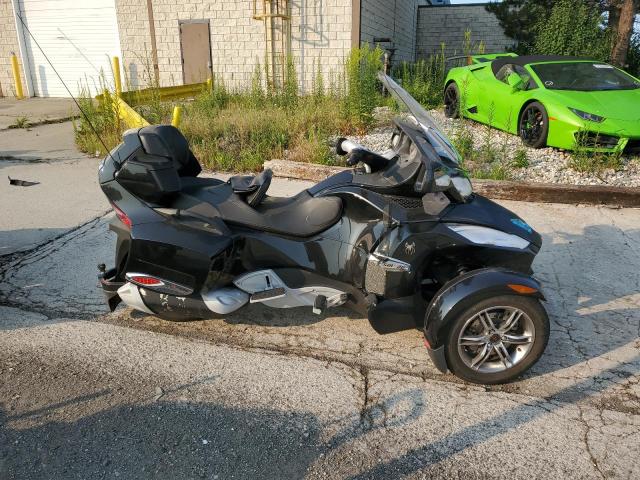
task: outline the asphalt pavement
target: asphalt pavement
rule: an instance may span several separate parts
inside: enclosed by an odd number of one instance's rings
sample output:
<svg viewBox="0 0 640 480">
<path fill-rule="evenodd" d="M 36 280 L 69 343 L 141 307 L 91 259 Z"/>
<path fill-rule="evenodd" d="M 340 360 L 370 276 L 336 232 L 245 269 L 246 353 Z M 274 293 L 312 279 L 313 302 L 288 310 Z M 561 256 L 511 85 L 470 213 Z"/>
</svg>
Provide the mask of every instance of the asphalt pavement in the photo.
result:
<svg viewBox="0 0 640 480">
<path fill-rule="evenodd" d="M 96 286 L 95 264 L 112 260 L 115 238 L 106 228 L 111 214 L 101 215 L 107 206 L 95 182 L 95 173 L 79 157 L 77 167 L 68 169 L 67 186 L 83 192 L 77 201 L 54 192 L 46 199 L 44 184 L 19 189 L 21 200 L 0 199 L 23 210 L 23 215 L 2 216 L 0 232 L 13 241 L 12 254 L 0 256 L 0 478 L 354 478 L 595 478 L 640 478 L 640 210 L 571 205 L 500 202 L 523 217 L 544 236 L 544 245 L 533 266 L 545 289 L 552 328 L 548 351 L 524 378 L 511 384 L 487 388 L 463 383 L 451 375 L 440 375 L 428 360 L 418 330 L 378 336 L 365 319 L 340 308 L 318 318 L 306 309 L 282 311 L 254 305 L 221 319 L 175 324 L 122 308 L 109 315 Z M 58 232 L 34 240 L 22 235 L 27 216 L 34 226 L 49 221 Z M 290 195 L 310 184 L 275 179 L 270 194 Z M 44 180 L 56 163 L 19 163 Z"/>
</svg>

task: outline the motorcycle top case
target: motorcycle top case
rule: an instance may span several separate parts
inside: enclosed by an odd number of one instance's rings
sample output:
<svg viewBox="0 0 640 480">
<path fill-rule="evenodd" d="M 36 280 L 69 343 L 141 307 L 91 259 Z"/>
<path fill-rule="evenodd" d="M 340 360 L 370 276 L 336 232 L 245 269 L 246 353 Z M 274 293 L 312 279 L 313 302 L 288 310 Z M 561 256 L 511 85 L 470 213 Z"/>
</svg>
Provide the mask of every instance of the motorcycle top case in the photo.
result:
<svg viewBox="0 0 640 480">
<path fill-rule="evenodd" d="M 156 125 L 135 130 L 130 130 L 125 133 L 122 145 L 112 151 L 101 168 L 100 177 L 101 183 L 116 178 L 125 189 L 143 200 L 148 202 L 161 204 L 170 199 L 182 189 L 181 177 L 194 177 L 200 172 L 201 168 L 188 146 L 185 139 L 177 130 L 165 125 Z"/>
</svg>

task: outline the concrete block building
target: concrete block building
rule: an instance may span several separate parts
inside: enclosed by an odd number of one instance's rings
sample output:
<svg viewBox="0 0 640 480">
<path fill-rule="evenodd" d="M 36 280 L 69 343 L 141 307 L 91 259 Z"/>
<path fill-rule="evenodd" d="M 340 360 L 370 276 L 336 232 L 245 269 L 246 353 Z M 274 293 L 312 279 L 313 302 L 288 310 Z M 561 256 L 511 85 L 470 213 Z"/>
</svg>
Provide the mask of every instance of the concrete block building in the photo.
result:
<svg viewBox="0 0 640 480">
<path fill-rule="evenodd" d="M 426 17 L 420 13 L 423 9 L 436 10 L 425 6 L 447 4 L 446 0 L 108 0 L 0 0 L 0 87 L 4 96 L 16 95 L 9 57 L 13 51 L 19 57 L 23 91 L 30 96 L 55 97 L 75 95 L 84 89 L 94 93 L 102 88 L 102 78 L 112 81 L 110 58 L 119 57 L 124 80 L 129 88 L 140 88 L 156 81 L 163 87 L 203 81 L 213 74 L 223 79 L 229 88 L 249 87 L 257 64 L 275 84 L 282 73 L 282 58 L 288 55 L 293 59 L 301 89 L 309 88 L 319 67 L 326 79 L 341 73 L 345 60 L 351 49 L 364 43 L 378 44 L 389 52 L 392 62 L 413 61 L 428 48 L 422 36 L 433 36 L 430 29 L 421 25 Z"/>
</svg>

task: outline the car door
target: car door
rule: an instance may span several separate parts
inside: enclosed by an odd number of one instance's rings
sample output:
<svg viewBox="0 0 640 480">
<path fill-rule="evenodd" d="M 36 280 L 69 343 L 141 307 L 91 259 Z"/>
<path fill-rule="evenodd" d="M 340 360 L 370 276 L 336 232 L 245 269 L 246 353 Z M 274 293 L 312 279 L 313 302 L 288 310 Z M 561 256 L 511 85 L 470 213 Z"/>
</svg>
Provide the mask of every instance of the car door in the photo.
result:
<svg viewBox="0 0 640 480">
<path fill-rule="evenodd" d="M 530 95 L 527 89 L 515 89 L 507 83 L 507 79 L 510 74 L 514 72 L 522 76 L 528 87 L 530 75 L 522 66 L 513 64 L 505 64 L 496 74 L 487 79 L 485 87 L 482 91 L 483 98 L 481 103 L 482 113 L 483 121 L 495 128 L 515 133 L 520 107 Z"/>
</svg>

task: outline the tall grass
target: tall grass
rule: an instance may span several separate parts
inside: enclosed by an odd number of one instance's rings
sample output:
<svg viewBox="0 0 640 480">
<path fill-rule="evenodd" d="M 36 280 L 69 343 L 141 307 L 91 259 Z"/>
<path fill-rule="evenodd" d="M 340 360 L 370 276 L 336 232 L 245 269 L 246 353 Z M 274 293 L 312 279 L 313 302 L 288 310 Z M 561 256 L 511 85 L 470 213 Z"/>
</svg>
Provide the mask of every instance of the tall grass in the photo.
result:
<svg viewBox="0 0 640 480">
<path fill-rule="evenodd" d="M 420 60 L 414 63 L 403 62 L 392 70 L 392 74 L 395 78 L 399 79 L 404 89 L 419 102 L 424 106 L 428 108 L 434 108 L 440 106 L 443 100 L 443 86 L 446 72 L 444 46 L 443 44 L 439 53 L 431 56 L 425 60 Z"/>
<path fill-rule="evenodd" d="M 330 145 L 330 138 L 336 135 L 366 131 L 373 124 L 375 107 L 383 103 L 377 74 L 382 68 L 382 49 L 366 46 L 352 51 L 345 63 L 344 74 L 332 77 L 328 83 L 324 79 L 319 61 L 314 67 L 313 87 L 309 95 L 301 95 L 293 57 L 287 58 L 285 75 L 279 88 L 268 85 L 262 67 L 258 64 L 255 69 L 249 87 L 241 91 L 230 91 L 219 76 L 214 76 L 210 86 L 190 102 L 184 104 L 181 128 L 197 157 L 207 168 L 230 171 L 256 171 L 261 169 L 264 161 L 276 158 L 287 158 L 298 161 L 331 164 L 337 161 Z M 80 100 L 83 109 L 109 149 L 119 143 L 125 126 L 118 118 L 113 92 L 106 94 L 100 102 L 90 98 L 87 90 Z M 173 104 L 160 101 L 159 87 L 153 81 L 153 75 L 146 75 L 150 83 L 140 95 L 128 94 L 134 108 L 151 123 L 168 123 Z M 76 128 L 76 141 L 82 150 L 92 153 L 107 154 L 84 118 L 79 118 Z"/>
</svg>

